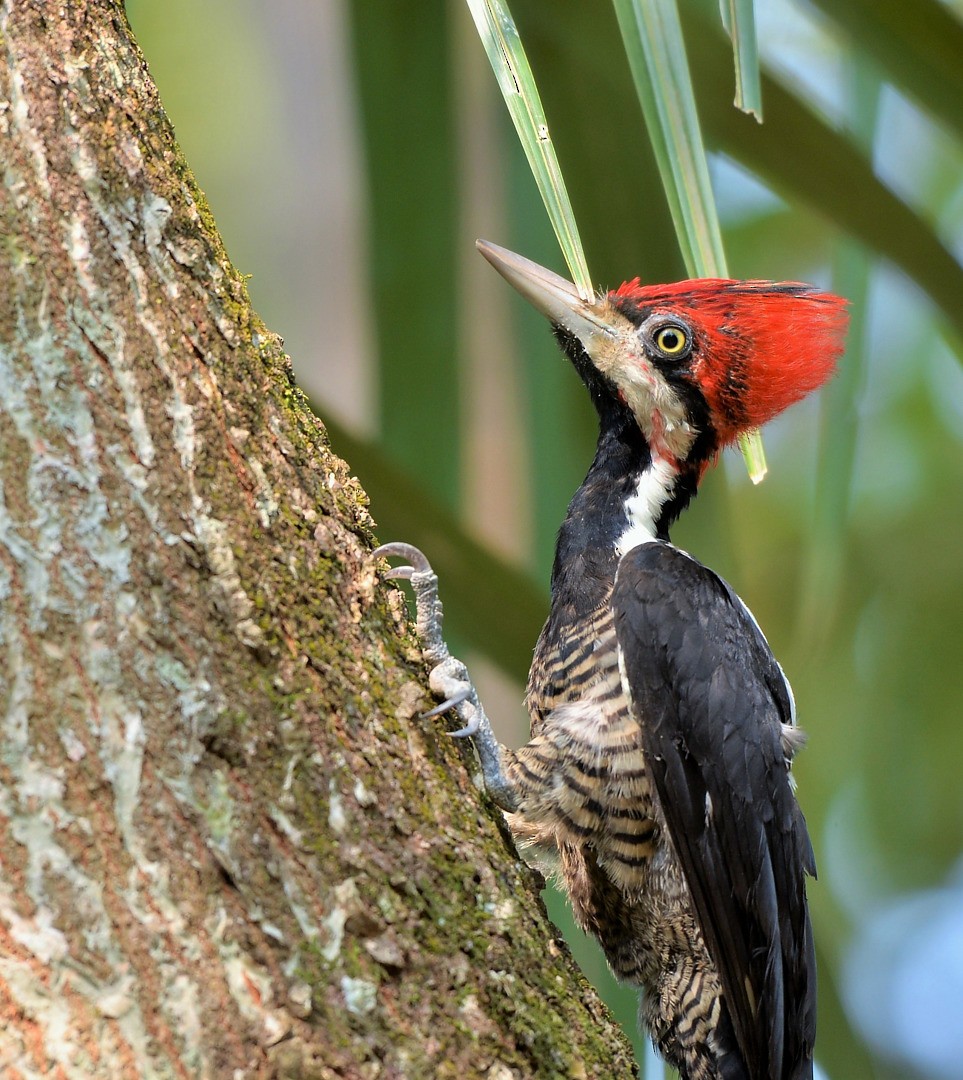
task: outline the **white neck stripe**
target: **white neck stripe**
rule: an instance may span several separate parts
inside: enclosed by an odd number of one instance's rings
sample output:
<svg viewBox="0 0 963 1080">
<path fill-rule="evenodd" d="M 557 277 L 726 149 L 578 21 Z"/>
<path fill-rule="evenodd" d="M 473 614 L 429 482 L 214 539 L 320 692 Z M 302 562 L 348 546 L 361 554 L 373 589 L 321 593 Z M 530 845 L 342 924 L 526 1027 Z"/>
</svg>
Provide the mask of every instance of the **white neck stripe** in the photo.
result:
<svg viewBox="0 0 963 1080">
<path fill-rule="evenodd" d="M 639 545 L 656 541 L 656 525 L 665 504 L 672 496 L 678 475 L 676 467 L 665 458 L 653 456 L 650 466 L 640 475 L 636 492 L 625 501 L 625 509 L 628 519 L 628 526 L 616 543 L 616 550 L 621 557 Z"/>
</svg>

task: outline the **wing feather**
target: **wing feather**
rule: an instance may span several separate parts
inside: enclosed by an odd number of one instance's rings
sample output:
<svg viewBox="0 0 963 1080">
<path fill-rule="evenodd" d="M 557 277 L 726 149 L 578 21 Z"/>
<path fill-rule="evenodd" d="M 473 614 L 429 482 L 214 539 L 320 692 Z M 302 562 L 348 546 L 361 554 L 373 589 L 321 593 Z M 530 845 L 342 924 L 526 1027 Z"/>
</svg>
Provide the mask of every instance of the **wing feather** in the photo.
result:
<svg viewBox="0 0 963 1080">
<path fill-rule="evenodd" d="M 815 961 L 805 893 L 805 876 L 816 872 L 806 825 L 791 788 L 782 740 L 782 724 L 791 722 L 793 706 L 786 682 L 758 626 L 741 601 L 717 575 L 669 544 L 651 542 L 628 553 L 620 564 L 612 599 L 625 688 L 642 729 L 647 763 L 709 953 L 718 967 L 723 993 L 749 1076 L 755 1080 L 800 1080 L 811 1075 L 815 1026 Z"/>
</svg>

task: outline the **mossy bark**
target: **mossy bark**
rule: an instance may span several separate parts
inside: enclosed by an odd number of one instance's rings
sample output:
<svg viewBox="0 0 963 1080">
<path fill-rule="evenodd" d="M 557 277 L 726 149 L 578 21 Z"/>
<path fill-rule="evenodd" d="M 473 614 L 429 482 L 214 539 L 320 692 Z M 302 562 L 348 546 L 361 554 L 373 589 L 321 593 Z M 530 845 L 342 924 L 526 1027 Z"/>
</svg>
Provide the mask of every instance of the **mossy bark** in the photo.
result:
<svg viewBox="0 0 963 1080">
<path fill-rule="evenodd" d="M 11 1076 L 609 1077 L 633 1075 L 630 1052 L 548 925 L 533 882 L 471 780 L 471 757 L 415 714 L 425 705 L 423 674 L 398 595 L 381 587 L 369 558 L 372 525 L 364 497 L 295 386 L 280 342 L 256 317 L 179 149 L 118 1 L 8 0 L 2 4 L 0 350 L 0 1059 Z"/>
</svg>

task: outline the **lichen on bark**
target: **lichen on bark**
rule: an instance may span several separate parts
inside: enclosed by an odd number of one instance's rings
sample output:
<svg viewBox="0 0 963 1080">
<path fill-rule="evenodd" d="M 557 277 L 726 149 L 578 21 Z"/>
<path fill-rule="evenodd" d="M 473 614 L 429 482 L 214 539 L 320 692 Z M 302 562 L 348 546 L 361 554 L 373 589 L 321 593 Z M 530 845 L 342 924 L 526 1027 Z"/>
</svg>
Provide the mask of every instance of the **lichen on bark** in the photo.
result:
<svg viewBox="0 0 963 1080">
<path fill-rule="evenodd" d="M 117 2 L 9 0 L 1 5 L 0 132 L 3 146 L 0 348 L 0 1058 L 14 1076 L 630 1076 L 631 1055 L 546 921 L 534 883 L 471 780 L 471 755 L 421 720 L 423 674 L 399 597 L 380 586 L 369 557 L 373 526 L 361 488 L 337 458 L 295 384 L 279 340 L 252 313 L 243 281 L 230 265 Z"/>
</svg>

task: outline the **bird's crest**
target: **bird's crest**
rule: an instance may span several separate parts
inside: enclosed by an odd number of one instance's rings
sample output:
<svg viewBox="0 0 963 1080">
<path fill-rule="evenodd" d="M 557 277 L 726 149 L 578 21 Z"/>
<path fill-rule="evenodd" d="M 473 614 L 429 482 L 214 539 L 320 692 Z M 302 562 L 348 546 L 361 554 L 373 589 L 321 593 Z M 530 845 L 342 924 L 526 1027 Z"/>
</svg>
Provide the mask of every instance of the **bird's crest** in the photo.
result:
<svg viewBox="0 0 963 1080">
<path fill-rule="evenodd" d="M 639 311 L 675 313 L 690 322 L 695 336 L 691 373 L 706 398 L 722 446 L 743 432 L 761 426 L 828 380 L 842 351 L 847 321 L 846 300 L 802 283 L 700 279 L 669 285 L 642 286 L 636 277 L 609 294 L 610 300 L 623 310 L 634 305 Z"/>
</svg>

